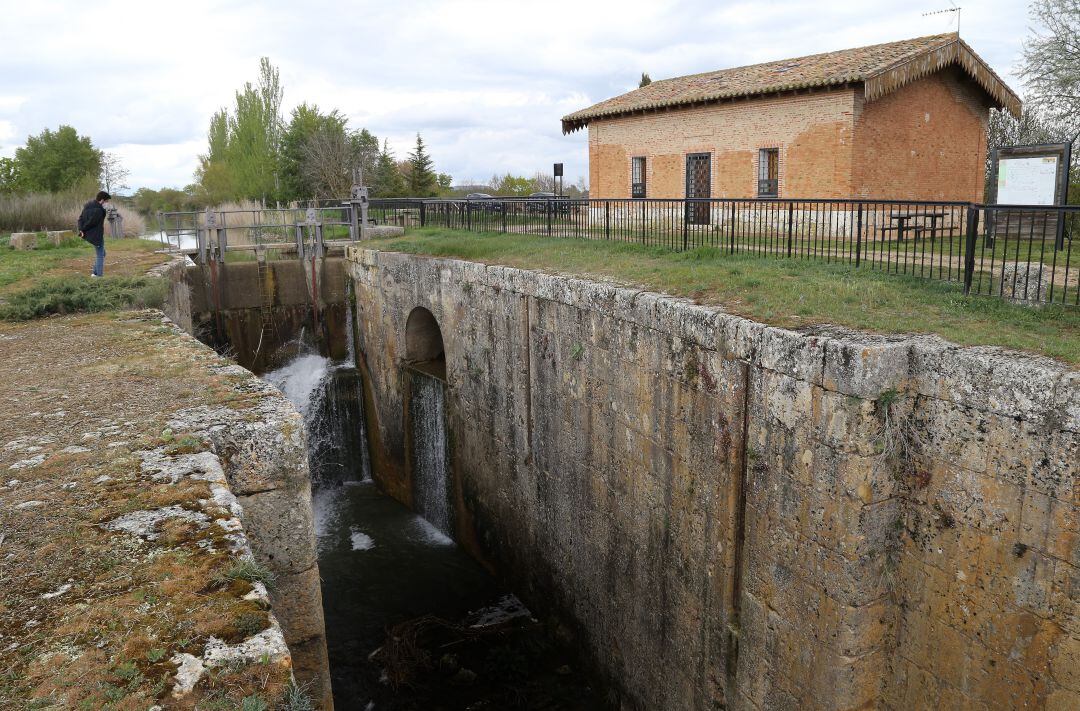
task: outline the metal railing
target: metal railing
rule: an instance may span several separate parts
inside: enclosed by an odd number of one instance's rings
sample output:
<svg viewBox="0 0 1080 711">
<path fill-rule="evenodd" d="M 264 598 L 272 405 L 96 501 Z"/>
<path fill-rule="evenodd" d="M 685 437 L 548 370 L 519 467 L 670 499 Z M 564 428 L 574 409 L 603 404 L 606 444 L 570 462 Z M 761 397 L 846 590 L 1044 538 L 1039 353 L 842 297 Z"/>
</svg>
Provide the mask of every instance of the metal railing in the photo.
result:
<svg viewBox="0 0 1080 711">
<path fill-rule="evenodd" d="M 944 201 L 809 199 L 569 199 L 498 198 L 482 200 L 372 199 L 370 211 L 380 223 L 626 242 L 680 251 L 708 247 L 728 253 L 840 263 L 892 273 L 959 284 L 965 293 L 987 295 L 1029 302 L 1080 305 L 1080 254 L 1075 243 L 1080 233 L 1080 206 L 992 206 Z"/>
<path fill-rule="evenodd" d="M 1080 250 L 1075 240 L 1080 234 L 1080 206 L 989 206 L 963 202 L 893 201 L 826 199 L 615 199 L 505 198 L 466 200 L 397 198 L 369 200 L 367 210 L 371 224 L 428 227 L 626 242 L 678 251 L 705 248 L 736 254 L 842 263 L 868 269 L 959 284 L 965 294 L 988 295 L 1025 302 L 1080 305 Z M 305 208 L 163 213 L 159 216 L 164 243 L 198 253 L 202 259 L 223 259 L 225 251 L 280 249 L 304 254 L 321 253 L 324 243 L 359 239 L 359 202 L 355 199 Z"/>
<path fill-rule="evenodd" d="M 158 215 L 161 242 L 172 248 L 197 253 L 202 260 L 213 256 L 220 258 L 227 251 L 249 251 L 259 253 L 268 249 L 299 250 L 302 254 L 323 243 L 356 239 L 352 204 L 338 200 L 336 205 L 299 208 L 258 208 L 238 210 L 187 212 L 163 212 Z"/>
</svg>

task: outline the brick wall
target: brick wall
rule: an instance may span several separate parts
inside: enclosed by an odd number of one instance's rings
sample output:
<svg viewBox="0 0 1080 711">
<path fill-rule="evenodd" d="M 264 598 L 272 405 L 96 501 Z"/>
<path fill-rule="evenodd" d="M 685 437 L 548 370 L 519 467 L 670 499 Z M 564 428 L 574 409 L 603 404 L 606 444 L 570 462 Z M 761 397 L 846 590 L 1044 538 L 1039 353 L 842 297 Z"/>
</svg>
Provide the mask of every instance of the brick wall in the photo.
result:
<svg viewBox="0 0 1080 711">
<path fill-rule="evenodd" d="M 864 104 L 860 92 L 856 98 L 854 181 L 858 197 L 881 197 L 898 199 L 983 201 L 986 148 L 986 134 L 989 106 L 984 94 L 957 68 L 950 68 L 902 88 L 877 100 Z"/>
<path fill-rule="evenodd" d="M 685 194 L 685 155 L 702 151 L 712 154 L 712 197 L 756 197 L 758 149 L 780 147 L 780 194 L 801 197 L 847 197 L 850 193 L 850 142 L 854 116 L 855 90 L 845 89 L 818 93 L 733 102 L 670 112 L 598 121 L 589 126 L 591 196 L 599 198 L 625 198 L 630 196 L 630 161 L 633 156 L 646 156 L 648 198 L 682 198 Z M 826 171 L 796 170 L 795 159 L 829 165 Z"/>
<path fill-rule="evenodd" d="M 744 198 L 757 196 L 758 151 L 762 148 L 779 148 L 779 196 L 793 198 L 844 198 L 852 196 L 883 199 L 982 200 L 986 141 L 985 130 L 989 106 L 986 96 L 957 69 L 947 69 L 868 104 L 863 101 L 861 89 L 839 89 L 805 94 L 738 101 L 688 109 L 595 121 L 589 125 L 590 180 L 593 198 L 628 198 L 631 190 L 631 158 L 646 156 L 647 198 L 681 198 L 685 196 L 685 156 L 689 153 L 711 153 L 711 197 Z"/>
</svg>

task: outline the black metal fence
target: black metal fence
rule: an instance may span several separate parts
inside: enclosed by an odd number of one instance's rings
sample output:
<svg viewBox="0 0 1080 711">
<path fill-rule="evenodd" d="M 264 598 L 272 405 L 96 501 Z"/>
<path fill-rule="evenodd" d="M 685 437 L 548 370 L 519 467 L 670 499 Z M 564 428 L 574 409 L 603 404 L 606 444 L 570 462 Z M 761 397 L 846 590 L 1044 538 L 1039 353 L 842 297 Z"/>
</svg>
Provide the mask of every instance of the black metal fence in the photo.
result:
<svg viewBox="0 0 1080 711">
<path fill-rule="evenodd" d="M 501 198 L 488 200 L 372 199 L 368 213 L 377 223 L 628 242 L 674 250 L 713 248 L 729 253 L 841 263 L 898 274 L 957 283 L 965 292 L 1030 302 L 1080 305 L 1080 257 L 1073 245 L 1080 234 L 1080 206 L 991 206 L 954 202 L 787 199 L 561 199 Z"/>
</svg>

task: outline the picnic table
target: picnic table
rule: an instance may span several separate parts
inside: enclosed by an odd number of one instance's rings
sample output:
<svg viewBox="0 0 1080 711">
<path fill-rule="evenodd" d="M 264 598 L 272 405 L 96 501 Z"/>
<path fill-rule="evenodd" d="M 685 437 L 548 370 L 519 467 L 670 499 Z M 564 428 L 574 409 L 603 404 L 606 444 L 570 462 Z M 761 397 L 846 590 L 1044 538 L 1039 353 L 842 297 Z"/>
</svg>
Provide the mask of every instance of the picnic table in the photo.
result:
<svg viewBox="0 0 1080 711">
<path fill-rule="evenodd" d="M 885 228 L 887 230 L 895 229 L 897 232 L 897 242 L 904 242 L 904 234 L 907 227 L 907 222 L 913 218 L 927 218 L 930 222 L 930 232 L 932 237 L 936 235 L 937 225 L 937 221 L 945 217 L 947 213 L 943 211 L 935 211 L 931 212 L 894 212 L 890 213 L 890 219 L 897 223 L 895 227 Z M 920 234 L 926 229 L 925 226 L 916 225 L 909 228 L 912 230 L 916 240 L 917 241 Z"/>
</svg>

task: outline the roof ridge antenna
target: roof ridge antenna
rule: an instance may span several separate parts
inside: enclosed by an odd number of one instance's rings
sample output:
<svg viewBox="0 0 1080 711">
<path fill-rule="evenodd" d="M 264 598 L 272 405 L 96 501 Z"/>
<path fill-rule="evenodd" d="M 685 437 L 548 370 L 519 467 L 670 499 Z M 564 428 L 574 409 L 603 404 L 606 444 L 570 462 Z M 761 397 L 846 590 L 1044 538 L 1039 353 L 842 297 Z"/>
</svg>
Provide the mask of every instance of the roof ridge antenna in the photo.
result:
<svg viewBox="0 0 1080 711">
<path fill-rule="evenodd" d="M 922 16 L 926 17 L 954 13 L 956 14 L 956 32 L 959 37 L 960 30 L 960 12 L 962 7 L 955 5 L 955 3 L 951 3 L 952 7 L 945 9 L 923 13 Z"/>
</svg>

